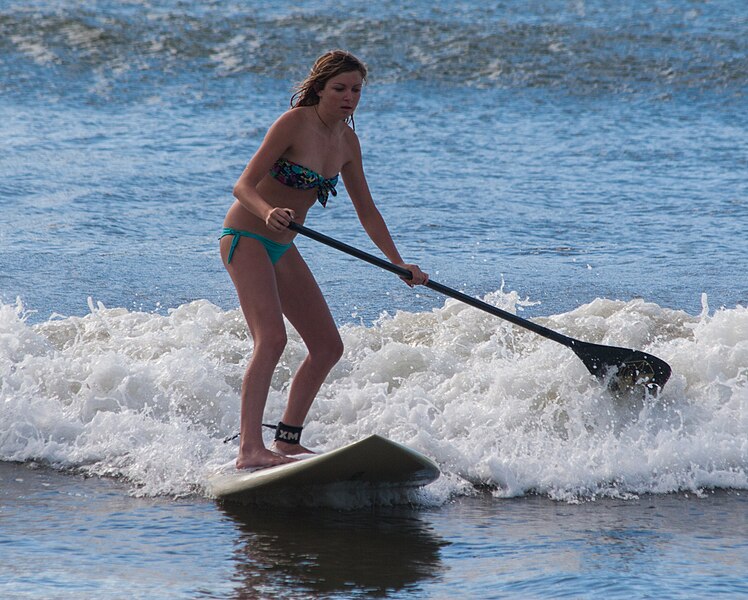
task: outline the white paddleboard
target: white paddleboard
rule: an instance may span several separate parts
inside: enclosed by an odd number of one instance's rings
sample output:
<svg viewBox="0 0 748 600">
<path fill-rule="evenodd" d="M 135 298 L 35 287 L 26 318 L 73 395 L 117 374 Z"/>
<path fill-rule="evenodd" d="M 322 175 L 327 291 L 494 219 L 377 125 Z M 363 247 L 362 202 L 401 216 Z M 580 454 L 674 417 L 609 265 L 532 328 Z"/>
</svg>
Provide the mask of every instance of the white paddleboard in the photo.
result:
<svg viewBox="0 0 748 600">
<path fill-rule="evenodd" d="M 350 484 L 381 488 L 402 488 L 423 486 L 436 480 L 440 473 L 437 465 L 430 459 L 407 447 L 377 435 L 372 435 L 364 439 L 326 453 L 310 456 L 287 464 L 254 470 L 239 470 L 233 467 L 209 477 L 209 484 L 212 495 L 218 499 L 237 501 L 256 498 L 261 494 L 291 491 L 301 488 L 324 486 L 336 484 Z"/>
</svg>

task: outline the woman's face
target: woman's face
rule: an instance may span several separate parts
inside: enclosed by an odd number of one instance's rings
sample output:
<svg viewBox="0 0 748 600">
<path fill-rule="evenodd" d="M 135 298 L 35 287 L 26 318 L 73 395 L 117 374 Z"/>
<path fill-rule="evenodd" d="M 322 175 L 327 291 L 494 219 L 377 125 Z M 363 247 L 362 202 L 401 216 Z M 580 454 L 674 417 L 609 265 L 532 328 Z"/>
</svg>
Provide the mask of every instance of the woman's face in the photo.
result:
<svg viewBox="0 0 748 600">
<path fill-rule="evenodd" d="M 332 115 L 333 114 L 341 119 L 345 119 L 351 116 L 355 110 L 360 100 L 363 83 L 363 77 L 359 71 L 350 71 L 342 73 L 331 78 L 327 81 L 323 89 L 317 92 L 320 99 L 320 108 Z"/>
</svg>

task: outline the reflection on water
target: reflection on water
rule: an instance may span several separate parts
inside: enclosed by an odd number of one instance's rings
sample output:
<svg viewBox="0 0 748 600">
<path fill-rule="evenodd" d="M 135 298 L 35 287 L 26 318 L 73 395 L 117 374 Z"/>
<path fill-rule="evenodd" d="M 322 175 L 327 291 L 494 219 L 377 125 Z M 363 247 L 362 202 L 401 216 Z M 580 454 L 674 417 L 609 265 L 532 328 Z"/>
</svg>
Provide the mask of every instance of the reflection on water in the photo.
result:
<svg viewBox="0 0 748 600">
<path fill-rule="evenodd" d="M 436 580 L 444 570 L 441 560 L 441 548 L 447 545 L 416 512 L 405 508 L 378 508 L 365 511 L 344 512 L 310 507 L 275 509 L 226 504 L 222 510 L 237 523 L 240 534 L 235 541 L 236 591 L 242 597 L 299 597 L 341 593 L 347 595 L 378 595 L 399 590 L 417 590 L 424 584 Z"/>
<path fill-rule="evenodd" d="M 0 462 L 0 589 L 2 598 L 314 598 L 386 597 L 391 598 L 641 598 L 748 597 L 745 567 L 748 562 L 748 498 L 742 490 L 647 496 L 569 504 L 538 496 L 498 500 L 484 493 L 436 507 L 387 506 L 343 511 L 305 506 L 296 508 L 224 506 L 199 498 L 135 498 L 124 482 L 59 472 L 36 465 Z"/>
</svg>

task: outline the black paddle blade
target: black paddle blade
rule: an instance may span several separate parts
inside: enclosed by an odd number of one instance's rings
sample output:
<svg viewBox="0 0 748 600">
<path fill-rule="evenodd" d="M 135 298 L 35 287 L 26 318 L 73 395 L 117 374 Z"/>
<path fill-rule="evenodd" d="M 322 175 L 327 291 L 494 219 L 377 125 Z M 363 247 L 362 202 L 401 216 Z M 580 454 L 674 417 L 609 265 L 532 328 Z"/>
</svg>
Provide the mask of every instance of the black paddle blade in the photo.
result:
<svg viewBox="0 0 748 600">
<path fill-rule="evenodd" d="M 584 363 L 590 372 L 597 377 L 607 381 L 609 389 L 614 392 L 631 392 L 635 390 L 647 390 L 656 395 L 664 386 L 671 374 L 671 367 L 664 361 L 650 354 L 641 351 L 595 344 L 574 340 L 570 347 Z"/>
</svg>

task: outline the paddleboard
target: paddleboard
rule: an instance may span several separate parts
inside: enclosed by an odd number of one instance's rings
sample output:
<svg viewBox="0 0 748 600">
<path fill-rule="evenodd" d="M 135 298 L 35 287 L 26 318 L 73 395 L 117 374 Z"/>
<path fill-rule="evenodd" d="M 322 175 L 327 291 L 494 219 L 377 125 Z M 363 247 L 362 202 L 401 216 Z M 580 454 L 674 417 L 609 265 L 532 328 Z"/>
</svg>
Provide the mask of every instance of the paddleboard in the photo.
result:
<svg viewBox="0 0 748 600">
<path fill-rule="evenodd" d="M 217 499 L 235 501 L 254 499 L 263 494 L 288 493 L 304 488 L 341 484 L 377 488 L 407 488 L 427 485 L 439 477 L 440 471 L 433 461 L 412 449 L 378 435 L 372 435 L 366 438 L 326 453 L 310 455 L 288 464 L 254 470 L 239 470 L 234 467 L 222 470 L 209 478 L 210 493 Z"/>
</svg>

